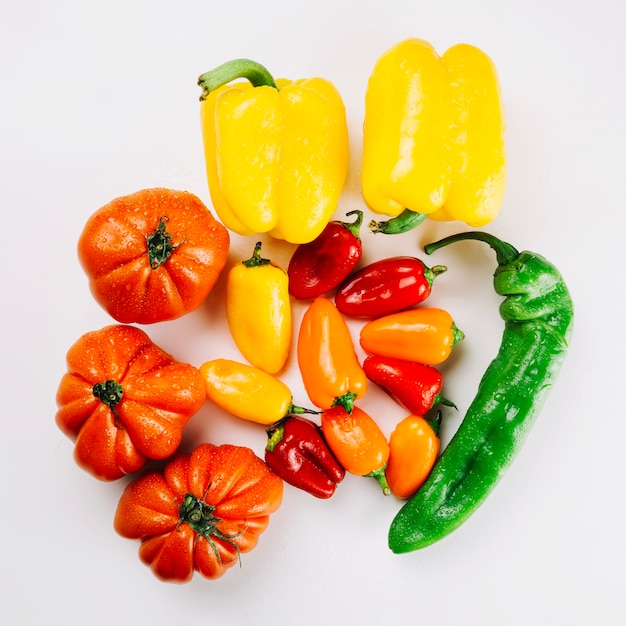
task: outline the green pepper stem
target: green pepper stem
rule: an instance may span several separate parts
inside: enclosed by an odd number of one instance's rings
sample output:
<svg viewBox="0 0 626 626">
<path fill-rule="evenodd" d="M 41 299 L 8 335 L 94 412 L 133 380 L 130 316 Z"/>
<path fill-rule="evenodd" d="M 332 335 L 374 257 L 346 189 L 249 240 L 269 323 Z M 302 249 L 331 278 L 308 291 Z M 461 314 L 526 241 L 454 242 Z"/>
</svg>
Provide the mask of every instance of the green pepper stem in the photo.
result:
<svg viewBox="0 0 626 626">
<path fill-rule="evenodd" d="M 441 265 L 436 265 L 432 267 L 424 267 L 424 276 L 432 288 L 435 278 L 441 274 L 445 273 L 447 270 L 447 266 Z"/>
<path fill-rule="evenodd" d="M 439 437 L 440 429 L 442 418 L 442 412 L 438 409 L 433 417 L 427 415 L 424 418 L 429 425 L 432 429 L 436 436 Z"/>
<path fill-rule="evenodd" d="M 363 218 L 363 211 L 359 210 L 354 210 L 347 213 L 346 217 L 353 215 L 357 216 L 353 222 L 341 222 L 342 226 L 348 229 L 356 239 L 360 239 L 360 229 L 362 224 Z"/>
<path fill-rule="evenodd" d="M 386 462 L 383 466 L 369 473 L 364 477 L 371 477 L 375 479 L 379 484 L 385 496 L 390 495 L 391 491 L 387 482 L 385 474 L 386 466 Z"/>
<path fill-rule="evenodd" d="M 283 419 L 271 426 L 266 432 L 268 436 L 268 440 L 266 444 L 265 450 L 272 453 L 276 446 L 283 439 L 284 433 L 284 417 Z"/>
<path fill-rule="evenodd" d="M 247 59 L 236 59 L 222 64 L 215 68 L 201 75 L 198 79 L 198 84 L 202 89 L 200 100 L 206 99 L 211 92 L 228 83 L 239 78 L 245 78 L 251 83 L 253 87 L 268 86 L 277 89 L 277 86 L 272 76 L 266 68 L 257 62 Z"/>
<path fill-rule="evenodd" d="M 373 233 L 394 234 L 401 234 L 409 231 L 417 227 L 427 218 L 427 214 L 418 213 L 408 209 L 404 209 L 402 213 L 386 221 L 382 221 L 378 222 L 373 219 L 368 226 Z"/>
<path fill-rule="evenodd" d="M 262 242 L 258 241 L 255 245 L 253 256 L 246 260 L 242 261 L 242 264 L 248 268 L 252 268 L 261 266 L 266 265 L 270 263 L 270 259 L 265 258 L 261 257 Z"/>
<path fill-rule="evenodd" d="M 291 404 L 288 409 L 285 416 L 296 415 L 310 414 L 311 415 L 319 415 L 321 411 L 317 411 L 299 406 Z"/>
<path fill-rule="evenodd" d="M 465 338 L 465 336 L 464 332 L 457 327 L 453 322 L 452 327 L 452 331 L 453 335 L 452 344 L 454 346 Z"/>
<path fill-rule="evenodd" d="M 352 413 L 354 406 L 354 402 L 357 398 L 359 394 L 349 391 L 344 394 L 335 398 L 332 405 L 333 407 L 338 406 L 342 407 L 346 410 L 348 414 Z"/>
<path fill-rule="evenodd" d="M 488 233 L 477 231 L 469 231 L 452 235 L 435 242 L 428 244 L 423 249 L 428 255 L 449 244 L 464 240 L 477 240 L 485 242 L 496 252 L 498 264 L 503 265 L 509 264 L 519 257 L 519 253 L 516 248 L 511 245 Z"/>
</svg>

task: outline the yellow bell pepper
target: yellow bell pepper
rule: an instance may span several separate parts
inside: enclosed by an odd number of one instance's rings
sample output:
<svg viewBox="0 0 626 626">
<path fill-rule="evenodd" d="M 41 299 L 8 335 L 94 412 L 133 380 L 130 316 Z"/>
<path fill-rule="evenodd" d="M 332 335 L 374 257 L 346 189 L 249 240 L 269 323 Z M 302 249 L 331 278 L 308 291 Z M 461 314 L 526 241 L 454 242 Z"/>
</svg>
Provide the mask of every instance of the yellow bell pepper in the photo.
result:
<svg viewBox="0 0 626 626">
<path fill-rule="evenodd" d="M 227 320 L 232 337 L 241 354 L 253 365 L 271 374 L 277 374 L 285 364 L 290 351 L 292 334 L 292 319 L 287 272 L 267 259 L 261 257 L 261 242 L 257 242 L 252 257 L 232 267 L 227 274 L 226 287 L 226 310 Z"/>
<path fill-rule="evenodd" d="M 279 379 L 264 371 L 253 366 L 226 359 L 215 359 L 203 363 L 199 369 L 204 381 L 208 398 L 218 406 L 234 416 L 250 421 L 266 425 L 274 424 L 289 415 L 306 413 L 317 414 L 316 411 L 297 406 L 292 403 L 292 393 L 286 384 Z"/>
<path fill-rule="evenodd" d="M 226 63 L 200 76 L 198 83 L 202 87 L 201 114 L 207 176 L 212 202 L 222 222 L 231 230 L 242 235 L 268 233 L 273 237 L 297 244 L 310 242 L 319 235 L 335 211 L 346 179 L 349 156 L 348 134 L 345 108 L 340 94 L 331 83 L 321 78 L 275 81 L 264 67 L 246 58 Z M 240 77 L 248 80 L 228 84 Z"/>
<path fill-rule="evenodd" d="M 421 223 L 426 218 L 448 221 L 459 220 L 476 227 L 489 223 L 498 213 L 504 196 L 506 172 L 504 113 L 499 82 L 494 64 L 484 52 L 468 44 L 456 44 L 440 56 L 428 42 L 413 38 L 401 42 L 383 54 L 377 62 L 369 79 L 366 95 L 361 179 L 364 201 L 374 212 L 394 217 L 386 222 L 372 222 L 369 227 L 376 232 L 402 232 Z"/>
</svg>

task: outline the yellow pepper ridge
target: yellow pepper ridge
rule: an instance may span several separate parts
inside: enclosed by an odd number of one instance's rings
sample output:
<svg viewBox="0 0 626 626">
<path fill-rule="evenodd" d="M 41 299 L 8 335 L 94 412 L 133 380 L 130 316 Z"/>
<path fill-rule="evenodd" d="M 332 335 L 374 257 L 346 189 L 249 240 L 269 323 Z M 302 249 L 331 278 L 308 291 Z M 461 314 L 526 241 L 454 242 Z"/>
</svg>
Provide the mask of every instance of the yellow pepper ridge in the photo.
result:
<svg viewBox="0 0 626 626">
<path fill-rule="evenodd" d="M 454 45 L 439 57 L 432 45 L 414 37 L 399 43 L 380 57 L 371 74 L 366 93 L 361 181 L 364 200 L 373 212 L 393 217 L 385 222 L 372 221 L 370 228 L 373 232 L 398 233 L 414 228 L 426 218 L 449 221 L 458 220 L 473 226 L 482 226 L 495 218 L 503 200 L 506 175 L 506 162 L 504 144 L 504 116 L 498 77 L 492 60 L 477 47 L 466 44 Z"/>
</svg>

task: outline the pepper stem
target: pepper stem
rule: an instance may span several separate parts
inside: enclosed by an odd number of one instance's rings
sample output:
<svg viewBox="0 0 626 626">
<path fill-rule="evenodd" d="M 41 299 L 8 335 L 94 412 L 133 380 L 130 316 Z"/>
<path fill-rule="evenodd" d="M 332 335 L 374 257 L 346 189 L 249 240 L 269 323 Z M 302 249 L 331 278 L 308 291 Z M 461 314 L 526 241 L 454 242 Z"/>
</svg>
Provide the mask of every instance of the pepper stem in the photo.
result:
<svg viewBox="0 0 626 626">
<path fill-rule="evenodd" d="M 452 345 L 454 346 L 465 338 L 465 336 L 464 332 L 457 327 L 453 322 L 452 327 L 452 332 L 453 336 L 452 341 Z"/>
<path fill-rule="evenodd" d="M 386 462 L 383 466 L 377 469 L 366 475 L 366 477 L 371 477 L 375 479 L 380 485 L 384 495 L 386 496 L 390 495 L 391 491 L 386 479 L 385 473 L 386 467 Z"/>
<path fill-rule="evenodd" d="M 286 412 L 286 416 L 293 415 L 299 415 L 306 414 L 315 415 L 319 415 L 321 411 L 317 411 L 299 406 L 291 404 Z"/>
<path fill-rule="evenodd" d="M 435 278 L 441 274 L 445 273 L 448 269 L 447 266 L 441 265 L 436 265 L 432 267 L 425 267 L 424 272 L 424 276 L 432 288 Z"/>
<path fill-rule="evenodd" d="M 351 215 L 357 215 L 356 219 L 352 222 L 341 222 L 342 225 L 349 230 L 356 239 L 360 239 L 360 229 L 362 224 L 363 218 L 363 211 L 359 210 L 354 210 L 347 213 L 346 216 L 347 217 Z"/>
<path fill-rule="evenodd" d="M 480 231 L 469 231 L 452 235 L 435 242 L 428 244 L 423 248 L 427 255 L 451 243 L 466 240 L 477 240 L 485 242 L 496 252 L 498 264 L 503 265 L 509 264 L 519 257 L 519 253 L 516 248 L 511 245 L 488 233 Z"/>
<path fill-rule="evenodd" d="M 265 431 L 269 437 L 266 444 L 265 451 L 272 452 L 278 444 L 283 439 L 284 433 L 284 419 L 278 422 Z"/>
<path fill-rule="evenodd" d="M 342 407 L 346 410 L 348 414 L 352 413 L 354 406 L 354 402 L 357 398 L 359 394 L 349 391 L 344 394 L 335 398 L 332 404 L 333 407 L 338 406 Z"/>
<path fill-rule="evenodd" d="M 253 256 L 246 260 L 241 262 L 248 268 L 252 268 L 261 266 L 266 265 L 270 263 L 270 259 L 262 258 L 261 255 L 262 242 L 258 241 L 255 245 Z"/>
<path fill-rule="evenodd" d="M 266 68 L 257 62 L 245 58 L 243 59 L 237 59 L 224 63 L 213 69 L 201 75 L 198 79 L 198 85 L 202 88 L 201 101 L 206 99 L 211 92 L 228 83 L 239 78 L 245 78 L 251 83 L 253 87 L 268 86 L 277 89 L 277 86 L 272 76 Z"/>
<path fill-rule="evenodd" d="M 401 234 L 409 231 L 420 225 L 426 219 L 427 214 L 414 212 L 409 209 L 405 209 L 402 213 L 388 220 L 379 222 L 372 220 L 368 226 L 373 233 L 396 234 Z"/>
</svg>

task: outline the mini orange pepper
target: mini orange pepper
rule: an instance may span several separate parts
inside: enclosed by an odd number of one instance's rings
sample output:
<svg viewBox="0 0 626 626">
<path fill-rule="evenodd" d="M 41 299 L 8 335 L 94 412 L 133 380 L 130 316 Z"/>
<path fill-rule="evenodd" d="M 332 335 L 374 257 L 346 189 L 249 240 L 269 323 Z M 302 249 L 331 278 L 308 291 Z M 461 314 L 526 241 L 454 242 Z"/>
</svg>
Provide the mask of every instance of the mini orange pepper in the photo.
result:
<svg viewBox="0 0 626 626">
<path fill-rule="evenodd" d="M 360 344 L 365 351 L 374 355 L 401 359 L 429 365 L 437 365 L 448 358 L 454 345 L 464 338 L 463 332 L 457 328 L 451 316 L 447 311 L 437 308 L 423 307 L 392 314 L 370 321 L 362 327 L 360 335 Z"/>
<path fill-rule="evenodd" d="M 440 449 L 439 428 L 440 412 L 435 420 L 421 416 L 409 415 L 397 424 L 389 439 L 390 453 L 385 473 L 387 482 L 392 493 L 397 497 L 402 499 L 410 497 L 420 488 L 432 470 Z"/>
<path fill-rule="evenodd" d="M 303 315 L 298 338 L 297 351 L 298 362 L 305 389 L 312 403 L 323 410 L 336 406 L 343 406 L 349 414 L 352 410 L 354 401 L 365 394 L 367 387 L 367 379 L 356 354 L 351 334 L 346 322 L 331 300 L 319 296 L 310 305 Z"/>
<path fill-rule="evenodd" d="M 359 476 L 373 477 L 378 481 L 385 495 L 389 495 L 390 491 L 385 474 L 386 467 L 390 452 L 389 445 L 385 436 L 376 422 L 370 415 L 355 405 L 350 413 L 342 406 L 335 406 L 324 411 L 321 416 L 321 427 L 327 443 L 336 458 L 346 471 Z"/>
</svg>

